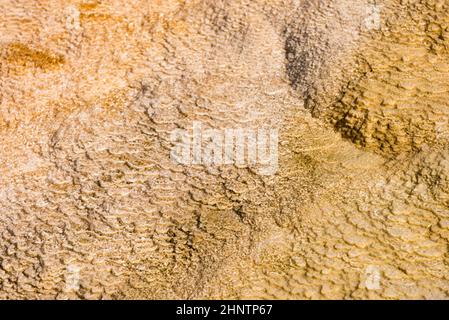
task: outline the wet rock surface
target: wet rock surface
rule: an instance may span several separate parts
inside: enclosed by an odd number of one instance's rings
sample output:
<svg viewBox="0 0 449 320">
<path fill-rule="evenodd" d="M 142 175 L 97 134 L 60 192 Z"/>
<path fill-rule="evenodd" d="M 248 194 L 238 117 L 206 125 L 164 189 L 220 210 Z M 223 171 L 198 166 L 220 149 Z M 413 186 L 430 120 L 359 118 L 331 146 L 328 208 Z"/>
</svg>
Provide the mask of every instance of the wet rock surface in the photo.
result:
<svg viewBox="0 0 449 320">
<path fill-rule="evenodd" d="M 449 289 L 448 249 L 449 223 L 447 93 L 448 77 L 447 52 L 448 4 L 439 0 L 325 1 L 117 1 L 95 1 L 1 2 L 1 55 L 0 152 L 0 298 L 116 299 L 205 298 L 344 299 L 448 298 Z M 279 130 L 278 167 L 274 175 L 260 175 L 257 166 L 178 164 L 170 157 L 173 129 L 190 130 L 196 121 L 211 129 L 244 128 L 275 128 Z"/>
</svg>

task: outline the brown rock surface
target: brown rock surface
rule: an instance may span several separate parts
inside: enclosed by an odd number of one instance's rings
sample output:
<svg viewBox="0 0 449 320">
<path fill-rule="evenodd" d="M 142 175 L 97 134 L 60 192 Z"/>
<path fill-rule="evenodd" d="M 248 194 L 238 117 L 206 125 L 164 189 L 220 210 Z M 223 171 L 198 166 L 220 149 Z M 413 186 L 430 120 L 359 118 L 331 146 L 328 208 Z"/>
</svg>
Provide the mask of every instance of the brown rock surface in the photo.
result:
<svg viewBox="0 0 449 320">
<path fill-rule="evenodd" d="M 155 298 L 265 298 L 286 299 L 449 298 L 448 242 L 449 238 L 449 126 L 448 2 L 441 0 L 325 0 L 256 0 L 40 1 L 0 1 L 0 134 L 3 142 L 0 149 L 0 299 L 29 298 L 142 299 Z M 279 169 L 275 175 L 263 176 L 253 168 L 224 165 L 211 166 L 175 164 L 170 157 L 172 130 L 191 127 L 195 120 L 213 128 L 279 128 Z"/>
</svg>

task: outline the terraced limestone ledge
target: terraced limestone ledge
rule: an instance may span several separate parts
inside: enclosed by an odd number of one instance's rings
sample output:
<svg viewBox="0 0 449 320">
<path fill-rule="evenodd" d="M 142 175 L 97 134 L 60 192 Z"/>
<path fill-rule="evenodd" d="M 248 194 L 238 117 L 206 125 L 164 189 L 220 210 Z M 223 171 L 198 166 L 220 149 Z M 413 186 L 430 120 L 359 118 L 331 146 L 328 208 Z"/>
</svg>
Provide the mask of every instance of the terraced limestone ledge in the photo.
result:
<svg viewBox="0 0 449 320">
<path fill-rule="evenodd" d="M 177 299 L 220 298 L 295 299 L 447 299 L 449 292 L 448 243 L 449 236 L 448 65 L 447 59 L 448 5 L 445 0 L 302 0 L 41 1 L 0 1 L 0 138 L 0 299 Z M 272 128 L 278 130 L 277 172 L 265 176 L 252 167 L 235 165 L 182 165 L 171 160 L 173 130 L 191 130 L 195 122 L 211 130 Z"/>
</svg>

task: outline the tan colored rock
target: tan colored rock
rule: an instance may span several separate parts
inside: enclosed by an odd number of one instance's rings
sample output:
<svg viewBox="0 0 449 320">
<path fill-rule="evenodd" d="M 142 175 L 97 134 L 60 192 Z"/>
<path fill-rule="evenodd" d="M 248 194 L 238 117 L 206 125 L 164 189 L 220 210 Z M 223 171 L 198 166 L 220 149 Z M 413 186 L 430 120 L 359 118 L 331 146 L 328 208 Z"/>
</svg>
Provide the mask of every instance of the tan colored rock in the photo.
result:
<svg viewBox="0 0 449 320">
<path fill-rule="evenodd" d="M 448 238 L 448 73 L 447 53 L 448 11 L 446 1 L 426 0 L 337 1 L 237 0 L 230 1 L 176 0 L 120 1 L 47 1 L 36 3 L 24 0 L 0 2 L 0 72 L 0 133 L 3 142 L 0 151 L 0 298 L 116 299 L 131 298 L 255 298 L 294 299 L 447 298 L 449 293 Z M 205 129 L 279 128 L 278 169 L 275 175 L 262 175 L 256 167 L 225 165 L 181 165 L 169 158 L 174 142 L 169 138 L 174 129 L 191 129 L 194 122 L 202 123 Z"/>
</svg>

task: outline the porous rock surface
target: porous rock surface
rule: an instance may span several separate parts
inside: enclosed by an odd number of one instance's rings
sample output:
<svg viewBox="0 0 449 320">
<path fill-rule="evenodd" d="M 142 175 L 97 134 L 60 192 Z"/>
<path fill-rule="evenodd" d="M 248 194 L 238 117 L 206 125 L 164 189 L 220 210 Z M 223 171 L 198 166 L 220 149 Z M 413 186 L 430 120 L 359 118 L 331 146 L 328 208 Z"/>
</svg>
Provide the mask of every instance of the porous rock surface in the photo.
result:
<svg viewBox="0 0 449 320">
<path fill-rule="evenodd" d="M 449 62 L 448 58 L 449 6 L 446 0 L 242 0 L 52 1 L 4 0 L 0 2 L 0 137 L 0 298 L 115 299 L 208 298 L 341 299 L 432 299 L 449 297 L 449 186 L 448 117 Z M 213 128 L 279 128 L 279 168 L 275 175 L 262 176 L 253 168 L 224 165 L 211 166 L 175 164 L 170 157 L 170 131 L 191 127 L 194 120 Z"/>
</svg>

